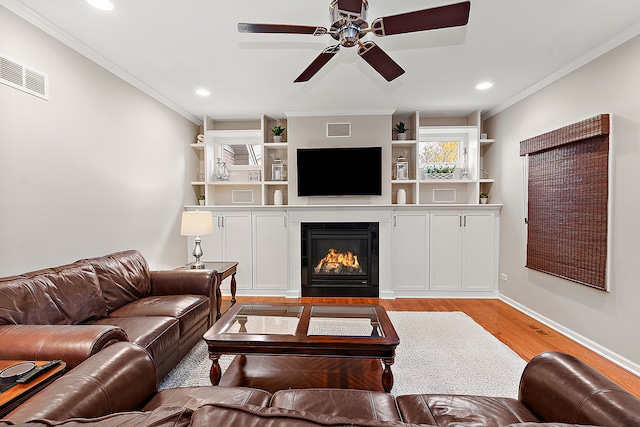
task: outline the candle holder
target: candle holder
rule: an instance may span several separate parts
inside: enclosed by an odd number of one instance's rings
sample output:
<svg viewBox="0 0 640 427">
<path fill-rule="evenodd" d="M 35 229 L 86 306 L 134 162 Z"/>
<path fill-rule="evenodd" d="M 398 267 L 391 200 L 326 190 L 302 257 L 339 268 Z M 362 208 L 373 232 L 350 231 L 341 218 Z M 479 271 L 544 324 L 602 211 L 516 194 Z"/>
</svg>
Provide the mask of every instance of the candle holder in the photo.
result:
<svg viewBox="0 0 640 427">
<path fill-rule="evenodd" d="M 406 159 L 401 153 L 394 164 L 394 180 L 408 180 L 408 163 Z"/>
<path fill-rule="evenodd" d="M 286 173 L 285 166 L 283 162 L 280 158 L 276 158 L 273 163 L 272 166 L 272 181 L 284 181 L 286 177 Z"/>
</svg>

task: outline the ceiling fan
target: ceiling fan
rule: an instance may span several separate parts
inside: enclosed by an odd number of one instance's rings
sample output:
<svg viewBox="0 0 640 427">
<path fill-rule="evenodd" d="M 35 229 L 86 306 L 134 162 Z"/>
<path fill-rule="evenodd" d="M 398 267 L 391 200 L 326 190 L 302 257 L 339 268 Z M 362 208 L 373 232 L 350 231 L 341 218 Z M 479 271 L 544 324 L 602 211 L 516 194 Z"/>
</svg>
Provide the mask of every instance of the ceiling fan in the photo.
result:
<svg viewBox="0 0 640 427">
<path fill-rule="evenodd" d="M 378 46 L 372 41 L 364 41 L 360 39 L 370 32 L 379 37 L 391 35 L 466 25 L 469 17 L 470 1 L 378 18 L 373 21 L 370 28 L 367 20 L 368 0 L 332 0 L 329 9 L 332 23 L 330 28 L 299 25 L 248 23 L 238 23 L 238 31 L 244 33 L 271 33 L 306 34 L 315 36 L 330 35 L 340 43 L 326 48 L 296 79 L 295 82 L 307 82 L 340 50 L 340 46 L 347 47 L 358 46 L 358 54 L 389 82 L 406 72 Z"/>
</svg>

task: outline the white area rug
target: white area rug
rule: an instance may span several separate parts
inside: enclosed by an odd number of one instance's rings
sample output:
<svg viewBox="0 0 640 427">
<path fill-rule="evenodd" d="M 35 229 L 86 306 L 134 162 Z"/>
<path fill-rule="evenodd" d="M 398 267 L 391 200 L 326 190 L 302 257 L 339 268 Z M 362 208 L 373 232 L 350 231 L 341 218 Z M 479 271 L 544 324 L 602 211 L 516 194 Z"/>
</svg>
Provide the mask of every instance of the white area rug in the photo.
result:
<svg viewBox="0 0 640 427">
<path fill-rule="evenodd" d="M 517 398 L 519 380 L 526 362 L 465 314 L 458 312 L 387 312 L 400 338 L 400 344 L 397 348 L 395 363 L 392 367 L 395 382 L 391 394 L 398 395 L 416 393 L 468 394 Z M 209 374 L 210 363 L 205 342 L 200 342 L 161 383 L 160 388 L 210 385 Z M 222 356 L 220 362 L 223 372 L 231 363 L 233 356 Z"/>
</svg>

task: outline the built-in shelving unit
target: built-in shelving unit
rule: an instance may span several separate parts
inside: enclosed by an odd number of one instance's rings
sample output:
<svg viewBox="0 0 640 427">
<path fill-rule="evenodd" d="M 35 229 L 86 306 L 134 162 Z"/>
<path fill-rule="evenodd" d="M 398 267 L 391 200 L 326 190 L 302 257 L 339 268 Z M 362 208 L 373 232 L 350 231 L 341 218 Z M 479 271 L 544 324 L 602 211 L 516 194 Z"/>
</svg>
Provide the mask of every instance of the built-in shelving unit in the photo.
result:
<svg viewBox="0 0 640 427">
<path fill-rule="evenodd" d="M 391 170 L 393 175 L 393 164 L 402 154 L 408 163 L 408 174 L 406 179 L 396 179 L 392 176 L 383 177 L 383 185 L 391 185 L 391 196 L 388 204 L 398 204 L 398 190 L 404 190 L 406 205 L 455 204 L 472 205 L 479 204 L 480 193 L 490 193 L 494 180 L 483 173 L 483 153 L 494 143 L 494 139 L 480 139 L 480 112 L 476 111 L 467 116 L 447 118 L 421 117 L 420 112 L 415 112 L 408 116 L 393 116 L 389 142 L 391 150 Z M 251 120 L 215 120 L 205 115 L 203 127 L 204 142 L 191 145 L 200 165 L 199 178 L 191 182 L 196 196 L 204 196 L 206 205 L 215 206 L 231 205 L 236 206 L 267 206 L 276 204 L 274 193 L 279 189 L 283 196 L 283 204 L 288 204 L 289 184 L 287 180 L 290 150 L 285 131 L 285 142 L 274 142 L 271 129 L 278 124 L 287 129 L 287 119 L 274 119 L 264 116 Z M 425 166 L 421 160 L 421 151 L 428 140 L 439 137 L 459 139 L 459 146 L 466 148 L 468 152 L 469 176 L 463 180 L 460 175 L 460 164 L 456 165 L 456 170 L 444 180 L 425 175 Z M 228 172 L 228 180 L 217 180 L 215 175 L 217 158 L 225 161 Z M 272 174 L 272 166 L 279 158 L 285 166 L 286 174 L 283 180 L 275 180 Z M 392 130 L 401 120 L 408 127 L 407 140 L 399 140 Z"/>
<path fill-rule="evenodd" d="M 489 193 L 493 179 L 483 177 L 482 170 L 482 157 L 484 148 L 493 143 L 493 139 L 480 139 L 480 111 L 465 117 L 447 118 L 421 118 L 420 113 L 416 112 L 409 117 L 403 118 L 394 118 L 394 125 L 400 121 L 409 122 L 409 136 L 411 140 L 391 139 L 392 155 L 392 162 L 396 161 L 400 155 L 404 156 L 409 164 L 408 178 L 399 180 L 392 179 L 392 203 L 398 203 L 398 190 L 404 190 L 406 197 L 406 204 L 440 204 L 444 203 L 461 204 L 479 204 L 479 194 L 483 192 Z M 450 138 L 458 140 L 461 147 L 468 149 L 468 161 L 469 173 L 468 177 L 463 179 L 460 175 L 460 164 L 456 164 L 456 170 L 451 174 L 436 175 L 439 179 L 429 178 L 425 172 L 426 165 L 422 164 L 420 158 L 422 144 L 433 138 Z"/>
<path fill-rule="evenodd" d="M 273 192 L 279 188 L 282 192 L 286 203 L 288 181 L 284 180 L 276 181 L 272 180 L 272 166 L 276 158 L 281 159 L 286 167 L 288 158 L 288 144 L 284 142 L 273 142 L 270 131 L 277 123 L 286 128 L 286 120 L 276 120 L 263 116 L 257 119 L 240 121 L 229 120 L 219 121 L 206 116 L 203 122 L 204 141 L 191 145 L 198 159 L 200 166 L 197 180 L 191 182 L 196 196 L 204 196 L 206 205 L 224 205 L 249 206 L 274 204 Z M 218 159 L 224 160 L 229 178 L 225 180 L 216 179 L 216 164 Z"/>
</svg>

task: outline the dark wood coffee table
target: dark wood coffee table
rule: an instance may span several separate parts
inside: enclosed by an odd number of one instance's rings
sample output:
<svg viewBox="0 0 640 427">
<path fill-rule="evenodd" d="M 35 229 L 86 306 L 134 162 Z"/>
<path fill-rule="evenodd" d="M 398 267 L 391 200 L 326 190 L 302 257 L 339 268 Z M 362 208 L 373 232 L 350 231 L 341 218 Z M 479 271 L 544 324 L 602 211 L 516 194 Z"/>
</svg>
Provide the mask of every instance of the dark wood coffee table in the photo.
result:
<svg viewBox="0 0 640 427">
<path fill-rule="evenodd" d="M 322 357 L 322 364 L 331 359 L 345 361 L 345 368 L 355 359 L 367 359 L 358 365 L 366 366 L 375 371 L 375 366 L 381 367 L 380 362 L 372 363 L 370 359 L 378 359 L 382 361 L 381 383 L 384 390 L 388 392 L 393 388 L 393 377 L 391 366 L 394 362 L 396 348 L 399 343 L 399 338 L 384 308 L 379 305 L 291 304 L 236 303 L 204 335 L 211 361 L 210 377 L 212 385 L 219 385 L 222 376 L 218 358 L 223 354 L 244 355 L 239 364 L 248 366 L 260 359 L 277 377 L 279 368 L 285 370 L 294 362 L 298 367 L 304 364 L 304 357 L 310 357 L 308 367 L 312 366 L 315 358 Z M 349 369 L 342 369 L 341 375 L 353 375 Z M 352 372 L 358 376 L 362 372 Z"/>
</svg>

